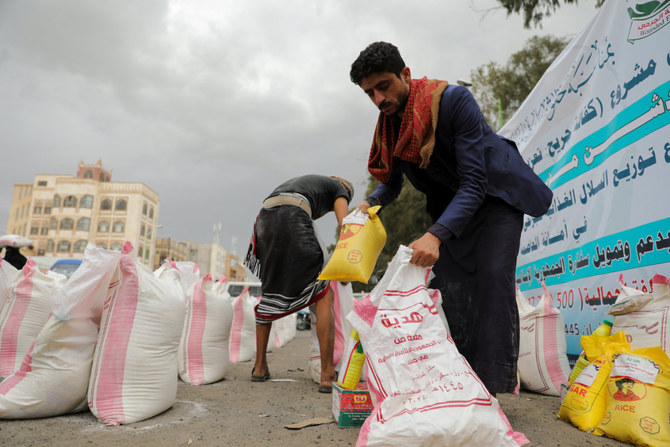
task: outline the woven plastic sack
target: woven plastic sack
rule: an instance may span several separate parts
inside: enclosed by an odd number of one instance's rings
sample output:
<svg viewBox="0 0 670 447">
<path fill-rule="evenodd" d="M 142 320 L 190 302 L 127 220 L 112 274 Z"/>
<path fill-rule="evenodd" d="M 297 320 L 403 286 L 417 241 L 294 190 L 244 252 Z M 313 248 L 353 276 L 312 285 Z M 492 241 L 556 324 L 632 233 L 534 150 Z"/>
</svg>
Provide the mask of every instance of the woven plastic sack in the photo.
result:
<svg viewBox="0 0 670 447">
<path fill-rule="evenodd" d="M 670 425 L 668 421 L 670 410 L 670 359 L 660 347 L 655 347 L 625 352 L 615 355 L 607 387 L 607 406 L 604 418 L 594 431 L 594 435 L 602 435 L 639 446 L 670 447 Z"/>
<path fill-rule="evenodd" d="M 125 242 L 119 264 L 120 282 L 117 293 L 105 303 L 99 336 L 90 377 L 88 401 L 91 412 L 102 422 L 109 425 L 125 424 L 148 419 L 170 408 L 176 400 L 178 378 L 175 372 L 177 368 L 177 351 L 184 321 L 184 305 L 181 295 L 182 291 L 171 282 L 163 281 L 155 276 L 149 268 L 133 258 L 131 242 Z"/>
<path fill-rule="evenodd" d="M 273 321 L 270 334 L 267 352 L 272 352 L 272 350 L 280 348 L 294 338 L 297 332 L 297 313 L 293 313 L 274 321 Z"/>
<path fill-rule="evenodd" d="M 25 237 L 19 235 L 11 234 L 0 236 L 0 248 L 8 246 L 19 248 L 24 247 L 28 247 L 33 244 L 33 241 Z"/>
<path fill-rule="evenodd" d="M 569 422 L 581 430 L 589 431 L 595 428 L 602 420 L 605 415 L 606 407 L 606 386 L 612 366 L 613 355 L 630 349 L 624 333 L 620 332 L 609 337 L 581 336 L 581 344 L 589 363 L 571 385 L 562 402 L 558 414 L 558 418 L 564 421 Z"/>
<path fill-rule="evenodd" d="M 209 274 L 196 282 L 187 295 L 185 320 L 179 348 L 179 376 L 185 382 L 195 385 L 201 385 L 215 382 L 223 379 L 230 366 L 229 344 L 233 315 L 232 299 L 225 289 L 225 281 L 214 282 Z"/>
<path fill-rule="evenodd" d="M 653 299 L 638 310 L 623 314 L 614 316 L 614 323 L 612 329 L 612 333 L 624 331 L 632 349 L 660 346 L 670 356 L 670 332 L 667 328 L 670 311 L 670 279 L 663 275 L 657 273 L 651 280 L 653 286 L 652 295 Z"/>
<path fill-rule="evenodd" d="M 536 306 L 531 306 L 517 287 L 517 301 L 520 317 L 520 342 L 518 364 L 519 379 L 521 387 L 530 391 L 553 396 L 561 396 L 561 384 L 567 383 L 570 369 L 566 351 L 567 346 L 564 328 L 564 321 L 559 310 L 553 306 L 553 298 L 543 282 L 544 294 Z"/>
<path fill-rule="evenodd" d="M 234 363 L 248 361 L 255 357 L 256 347 L 255 328 L 256 330 L 254 309 L 261 298 L 251 296 L 247 287 L 239 296 L 233 299 L 233 318 L 229 343 L 230 361 Z"/>
<path fill-rule="evenodd" d="M 82 263 L 60 290 L 55 297 L 52 315 L 35 339 L 33 346 L 25 356 L 20 368 L 0 383 L 0 418 L 15 419 L 47 417 L 62 415 L 85 410 L 87 406 L 87 392 L 94 350 L 97 342 L 103 304 L 114 295 L 118 286 L 118 266 L 121 255 L 120 251 L 109 251 L 87 244 Z"/>
<path fill-rule="evenodd" d="M 627 314 L 641 309 L 653 300 L 653 295 L 642 291 L 625 286 L 623 282 L 623 273 L 619 277 L 619 282 L 620 292 L 614 304 L 608 309 L 607 314 L 614 316 Z"/>
<path fill-rule="evenodd" d="M 319 276 L 319 279 L 348 282 L 355 281 L 367 283 L 374 269 L 378 257 L 386 241 L 386 232 L 377 213 L 381 207 L 377 206 L 368 208 L 368 215 L 357 209 L 343 219 L 342 226 L 336 247 L 329 261 Z"/>
<path fill-rule="evenodd" d="M 20 271 L 8 262 L 1 258 L 0 259 L 0 310 L 1 310 L 12 292 Z"/>
<path fill-rule="evenodd" d="M 6 377 L 18 369 L 36 337 L 46 323 L 50 316 L 54 297 L 68 279 L 63 275 L 53 272 L 42 273 L 36 266 L 35 261 L 29 258 L 25 265 L 18 275 L 18 279 L 5 305 L 0 312 L 0 377 Z"/>
<path fill-rule="evenodd" d="M 523 434 L 513 432 L 497 401 L 486 389 L 450 338 L 436 308 L 436 299 L 426 289 L 426 269 L 410 264 L 412 250 L 401 245 L 382 279 L 368 296 L 354 302 L 354 311 L 347 316 L 359 334 L 366 356 L 367 382 L 376 400 L 374 409 L 361 428 L 356 446 L 515 446 L 529 443 Z"/>
</svg>

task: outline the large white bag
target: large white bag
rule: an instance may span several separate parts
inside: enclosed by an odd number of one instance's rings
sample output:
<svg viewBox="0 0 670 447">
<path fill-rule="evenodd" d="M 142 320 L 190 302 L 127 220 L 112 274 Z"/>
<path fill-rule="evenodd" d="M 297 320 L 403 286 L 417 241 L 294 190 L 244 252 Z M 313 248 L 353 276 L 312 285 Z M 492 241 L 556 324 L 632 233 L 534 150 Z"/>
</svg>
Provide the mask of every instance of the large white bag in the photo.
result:
<svg viewBox="0 0 670 447">
<path fill-rule="evenodd" d="M 347 316 L 359 334 L 366 354 L 367 380 L 376 401 L 374 409 L 361 428 L 356 446 L 516 446 L 528 442 L 522 434 L 517 433 L 517 440 L 497 401 L 486 389 L 467 362 L 458 352 L 443 323 L 436 308 L 436 296 L 432 298 L 425 285 L 426 269 L 410 264 L 412 249 L 401 246 L 382 279 L 368 296 L 354 302 L 354 311 Z"/>
<path fill-rule="evenodd" d="M 96 345 L 103 304 L 114 294 L 118 285 L 118 265 L 121 253 L 117 251 L 109 251 L 87 244 L 81 265 L 58 292 L 54 300 L 53 313 L 36 338 L 32 348 L 24 358 L 20 368 L 0 383 L 0 417 L 9 419 L 51 417 L 85 410 L 87 402 L 86 398 L 94 350 Z"/>
<path fill-rule="evenodd" d="M 544 293 L 536 306 L 530 305 L 517 287 L 517 302 L 520 318 L 520 342 L 518 364 L 518 371 L 521 386 L 525 389 L 542 394 L 553 396 L 561 396 L 561 384 L 567 384 L 570 371 L 569 362 L 567 356 L 567 344 L 564 329 L 565 325 L 560 311 L 553 306 L 553 298 L 543 282 Z"/>
<path fill-rule="evenodd" d="M 235 363 L 247 361 L 254 358 L 256 350 L 256 338 L 255 333 L 256 329 L 254 309 L 261 298 L 251 296 L 247 287 L 239 296 L 233 299 L 233 318 L 229 343 L 230 361 Z"/>
<path fill-rule="evenodd" d="M 179 347 L 179 375 L 183 381 L 196 385 L 212 383 L 223 379 L 230 366 L 229 347 L 229 342 L 233 316 L 232 297 L 225 291 L 225 281 L 214 282 L 208 273 L 204 278 L 198 280 L 187 294 L 186 305 L 186 313 L 183 331 Z"/>
<path fill-rule="evenodd" d="M 149 268 L 131 257 L 132 245 L 126 241 L 119 264 L 120 280 L 118 291 L 105 304 L 99 336 L 90 377 L 88 401 L 92 413 L 101 421 L 109 425 L 127 424 L 150 418 L 170 408 L 176 400 L 178 378 L 177 373 L 177 352 L 184 322 L 184 305 L 181 288 L 170 282 L 157 278 Z"/>
<path fill-rule="evenodd" d="M 45 274 L 38 269 L 34 260 L 30 257 L 18 275 L 18 280 L 15 284 L 5 305 L 0 312 L 0 377 L 6 377 L 18 369 L 36 337 L 47 321 L 51 313 L 53 300 L 56 294 L 62 287 L 67 279 L 64 275 L 49 271 Z"/>
<path fill-rule="evenodd" d="M 652 279 L 652 300 L 635 310 L 614 316 L 614 323 L 612 329 L 613 334 L 620 331 L 625 332 L 627 340 L 630 344 L 631 349 L 645 348 L 659 346 L 670 356 L 670 332 L 667 327 L 670 314 L 670 279 L 663 275 L 657 273 Z M 623 289 L 624 299 L 628 299 L 635 293 L 625 289 Z M 615 306 L 619 301 L 618 297 Z"/>
<path fill-rule="evenodd" d="M 1 310 L 12 292 L 16 281 L 18 278 L 19 270 L 8 262 L 1 258 L 0 259 L 0 310 Z"/>
</svg>

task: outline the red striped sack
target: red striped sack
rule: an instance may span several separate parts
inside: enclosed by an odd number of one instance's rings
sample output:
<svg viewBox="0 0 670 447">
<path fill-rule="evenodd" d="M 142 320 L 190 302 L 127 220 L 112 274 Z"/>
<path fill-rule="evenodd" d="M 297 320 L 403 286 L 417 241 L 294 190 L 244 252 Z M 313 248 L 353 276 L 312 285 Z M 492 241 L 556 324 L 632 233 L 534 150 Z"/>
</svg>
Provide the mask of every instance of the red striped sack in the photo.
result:
<svg viewBox="0 0 670 447">
<path fill-rule="evenodd" d="M 497 401 L 486 389 L 454 344 L 445 327 L 436 308 L 439 301 L 438 291 L 430 292 L 426 287 L 426 269 L 410 264 L 412 250 L 401 245 L 382 279 L 370 294 L 354 302 L 354 310 L 347 316 L 359 334 L 366 356 L 367 382 L 375 398 L 374 409 L 361 428 L 356 446 L 406 446 L 411 445 L 432 446 L 485 446 L 508 447 L 522 445 L 528 441 L 522 434 L 513 432 Z"/>
</svg>

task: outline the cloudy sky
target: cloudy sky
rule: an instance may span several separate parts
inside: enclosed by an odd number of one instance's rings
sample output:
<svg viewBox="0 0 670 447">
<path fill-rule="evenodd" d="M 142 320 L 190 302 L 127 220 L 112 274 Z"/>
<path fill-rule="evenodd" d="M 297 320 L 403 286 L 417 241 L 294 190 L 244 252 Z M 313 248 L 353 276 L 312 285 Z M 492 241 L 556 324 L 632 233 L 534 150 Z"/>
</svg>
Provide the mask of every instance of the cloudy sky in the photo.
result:
<svg viewBox="0 0 670 447">
<path fill-rule="evenodd" d="M 383 40 L 396 44 L 413 74 L 449 80 L 467 79 L 472 69 L 492 61 L 503 63 L 533 35 L 574 36 L 595 13 L 593 0 L 563 7 L 539 29 L 523 30 L 520 16 L 508 17 L 502 9 L 484 12 L 497 5 L 496 0 L 420 0 L 413 2 L 390 0 L 285 1 L 267 0 L 58 0 L 1 0 L 0 5 L 0 146 L 3 170 L 0 180 L 0 232 L 6 228 L 14 183 L 32 183 L 35 174 L 75 174 L 79 162 L 94 163 L 101 158 L 104 167 L 113 171 L 112 181 L 143 182 L 160 195 L 159 236 L 212 242 L 214 223 L 222 222 L 221 244 L 243 256 L 260 203 L 275 186 L 289 178 L 307 173 L 334 174 L 350 179 L 357 188 L 354 203 L 361 201 L 367 180 L 366 162 L 377 112 L 362 91 L 348 80 L 349 67 L 360 51 L 371 42 Z M 336 223 L 333 214 L 322 218 L 318 226 L 329 243 Z"/>
</svg>

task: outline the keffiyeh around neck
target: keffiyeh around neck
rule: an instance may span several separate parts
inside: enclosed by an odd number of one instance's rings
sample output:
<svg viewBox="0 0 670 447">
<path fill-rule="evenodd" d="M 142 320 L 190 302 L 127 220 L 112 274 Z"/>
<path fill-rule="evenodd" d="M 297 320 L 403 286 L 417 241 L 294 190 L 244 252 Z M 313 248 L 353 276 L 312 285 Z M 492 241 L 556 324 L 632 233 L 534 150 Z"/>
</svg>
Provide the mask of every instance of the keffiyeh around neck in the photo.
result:
<svg viewBox="0 0 670 447">
<path fill-rule="evenodd" d="M 380 112 L 376 127 L 368 164 L 368 170 L 375 179 L 383 183 L 387 181 L 390 174 L 393 157 L 416 163 L 423 169 L 428 165 L 435 141 L 435 130 L 441 95 L 448 85 L 447 81 L 429 79 L 425 77 L 420 79 L 412 79 L 410 85 L 410 91 L 399 129 L 397 143 L 395 139 L 395 128 L 396 124 L 392 118 Z"/>
</svg>

